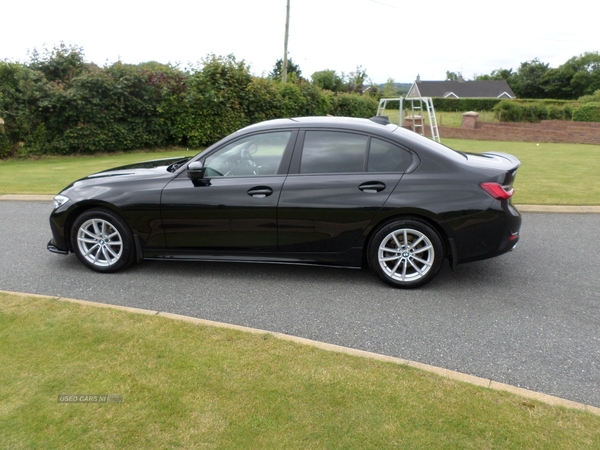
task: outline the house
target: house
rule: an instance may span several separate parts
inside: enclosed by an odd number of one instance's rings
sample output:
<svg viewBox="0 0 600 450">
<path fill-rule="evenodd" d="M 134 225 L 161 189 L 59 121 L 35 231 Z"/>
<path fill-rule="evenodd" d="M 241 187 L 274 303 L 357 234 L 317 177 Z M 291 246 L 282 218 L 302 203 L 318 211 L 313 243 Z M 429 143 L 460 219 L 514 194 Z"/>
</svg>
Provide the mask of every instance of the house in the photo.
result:
<svg viewBox="0 0 600 450">
<path fill-rule="evenodd" d="M 419 75 L 411 87 L 406 98 L 431 97 L 440 97 L 445 98 L 449 97 L 458 98 L 497 98 L 514 99 L 516 97 L 506 80 L 464 81 L 461 76 L 458 81 L 421 81 Z"/>
</svg>

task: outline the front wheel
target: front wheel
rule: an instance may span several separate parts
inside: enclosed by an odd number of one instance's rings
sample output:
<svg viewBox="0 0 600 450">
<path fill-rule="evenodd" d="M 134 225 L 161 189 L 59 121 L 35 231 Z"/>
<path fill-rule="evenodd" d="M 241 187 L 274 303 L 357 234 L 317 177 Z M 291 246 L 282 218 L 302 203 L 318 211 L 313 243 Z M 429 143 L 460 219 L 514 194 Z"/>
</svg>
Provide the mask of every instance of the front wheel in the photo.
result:
<svg viewBox="0 0 600 450">
<path fill-rule="evenodd" d="M 82 213 L 74 222 L 71 234 L 71 246 L 78 259 L 85 265 L 93 270 L 100 272 L 115 272 L 126 267 L 133 262 L 135 255 L 133 244 L 133 234 L 124 221 L 112 211 L 103 209 L 94 209 Z"/>
<path fill-rule="evenodd" d="M 368 249 L 368 261 L 372 271 L 386 283 L 395 287 L 404 288 L 413 288 L 421 286 L 432 280 L 440 269 L 443 261 L 443 247 L 441 239 L 436 231 L 427 224 L 418 220 L 406 219 L 391 222 L 381 228 L 375 233 L 370 241 Z"/>
</svg>

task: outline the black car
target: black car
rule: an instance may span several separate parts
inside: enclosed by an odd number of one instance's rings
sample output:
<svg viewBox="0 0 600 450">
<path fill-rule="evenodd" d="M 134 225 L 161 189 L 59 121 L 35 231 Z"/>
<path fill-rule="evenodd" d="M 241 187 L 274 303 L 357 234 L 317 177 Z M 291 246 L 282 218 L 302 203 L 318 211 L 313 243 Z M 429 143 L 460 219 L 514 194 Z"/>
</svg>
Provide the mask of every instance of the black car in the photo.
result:
<svg viewBox="0 0 600 450">
<path fill-rule="evenodd" d="M 439 271 L 445 257 L 452 265 L 498 256 L 513 249 L 518 242 L 521 217 L 510 201 L 515 173 L 521 162 L 513 156 L 501 153 L 468 154 L 456 151 L 381 119 L 314 117 L 266 121 L 235 132 L 194 157 L 150 161 L 101 172 L 75 182 L 55 197 L 50 222 L 53 237 L 48 244 L 49 251 L 65 254 L 73 251 L 82 263 L 97 272 L 114 272 L 143 259 L 269 262 L 328 265 L 358 268 L 366 263 L 386 284 L 409 289 L 429 282 Z"/>
</svg>

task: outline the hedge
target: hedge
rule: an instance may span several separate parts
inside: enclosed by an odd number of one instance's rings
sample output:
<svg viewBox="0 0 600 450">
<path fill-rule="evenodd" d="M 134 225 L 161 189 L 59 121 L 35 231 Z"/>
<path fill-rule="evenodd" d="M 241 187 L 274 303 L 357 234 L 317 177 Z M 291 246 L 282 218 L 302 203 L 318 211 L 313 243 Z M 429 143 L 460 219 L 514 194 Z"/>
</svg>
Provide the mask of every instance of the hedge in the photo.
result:
<svg viewBox="0 0 600 450">
<path fill-rule="evenodd" d="M 502 122 L 526 122 L 535 123 L 544 120 L 571 120 L 573 114 L 572 103 L 566 102 L 562 104 L 553 104 L 541 101 L 531 102 L 523 102 L 512 100 L 504 100 L 494 107 L 494 112 L 498 120 Z"/>
<path fill-rule="evenodd" d="M 282 83 L 277 80 L 252 76 L 249 66 L 231 56 L 223 57 L 208 55 L 197 68 L 182 71 L 176 67 L 154 63 L 127 65 L 119 62 L 104 68 L 84 63 L 81 55 L 72 58 L 67 53 L 74 50 L 61 47 L 45 60 L 37 59 L 31 67 L 13 63 L 0 65 L 0 115 L 6 123 L 0 131 L 0 157 L 39 154 L 87 154 L 169 146 L 183 146 L 196 148 L 209 145 L 244 126 L 272 118 L 321 115 L 368 117 L 376 115 L 377 101 L 370 96 L 326 91 L 304 80 Z"/>
<path fill-rule="evenodd" d="M 600 122 L 600 102 L 591 102 L 583 105 L 577 108 L 573 112 L 573 120 L 577 121 L 588 122 Z"/>
<path fill-rule="evenodd" d="M 433 98 L 433 104 L 436 111 L 443 112 L 455 112 L 478 111 L 478 112 L 485 111 L 492 111 L 496 105 L 497 105 L 503 100 L 499 99 L 459 98 Z"/>
</svg>

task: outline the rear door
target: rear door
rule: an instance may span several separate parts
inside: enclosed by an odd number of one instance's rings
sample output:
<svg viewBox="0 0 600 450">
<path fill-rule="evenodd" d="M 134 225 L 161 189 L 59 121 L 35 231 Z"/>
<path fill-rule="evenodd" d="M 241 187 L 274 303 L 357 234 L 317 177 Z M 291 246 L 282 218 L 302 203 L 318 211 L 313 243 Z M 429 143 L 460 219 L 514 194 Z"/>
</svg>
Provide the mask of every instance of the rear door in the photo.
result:
<svg viewBox="0 0 600 450">
<path fill-rule="evenodd" d="M 342 252 L 350 249 L 357 241 L 383 205 L 401 178 L 404 170 L 411 164 L 411 154 L 393 143 L 365 134 L 334 130 L 307 130 L 299 134 L 289 174 L 283 185 L 278 210 L 278 236 L 279 250 L 287 252 Z"/>
</svg>

